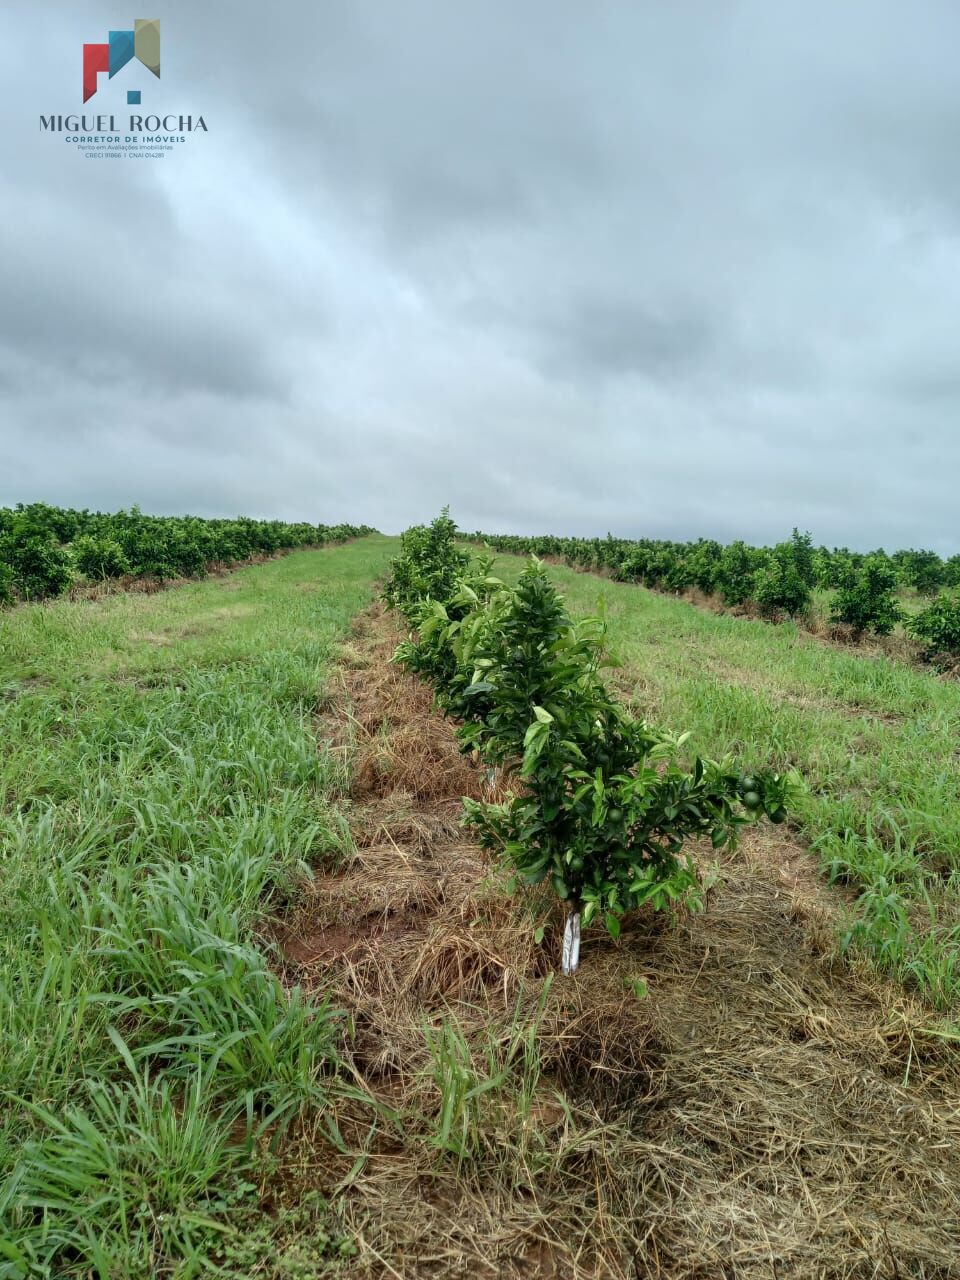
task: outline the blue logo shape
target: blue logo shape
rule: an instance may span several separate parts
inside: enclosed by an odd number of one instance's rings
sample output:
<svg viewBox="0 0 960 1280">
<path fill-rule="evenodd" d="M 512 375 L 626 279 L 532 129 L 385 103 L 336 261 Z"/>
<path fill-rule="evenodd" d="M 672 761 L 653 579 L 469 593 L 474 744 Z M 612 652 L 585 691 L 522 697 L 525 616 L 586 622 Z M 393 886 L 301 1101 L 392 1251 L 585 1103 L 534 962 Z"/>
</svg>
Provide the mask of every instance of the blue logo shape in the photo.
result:
<svg viewBox="0 0 960 1280">
<path fill-rule="evenodd" d="M 127 90 L 127 105 L 141 105 L 141 90 Z"/>
<path fill-rule="evenodd" d="M 109 55 L 108 78 L 111 78 L 134 57 L 135 47 L 135 31 L 109 31 Z"/>
</svg>

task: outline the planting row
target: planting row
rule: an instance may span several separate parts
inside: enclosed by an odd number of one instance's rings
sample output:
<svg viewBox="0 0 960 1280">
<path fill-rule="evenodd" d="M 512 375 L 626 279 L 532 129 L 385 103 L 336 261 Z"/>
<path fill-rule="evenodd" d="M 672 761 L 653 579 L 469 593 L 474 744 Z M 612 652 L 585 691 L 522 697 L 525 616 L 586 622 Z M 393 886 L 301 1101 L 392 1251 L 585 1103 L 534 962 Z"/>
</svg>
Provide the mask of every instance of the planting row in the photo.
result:
<svg viewBox="0 0 960 1280">
<path fill-rule="evenodd" d="M 389 605 L 403 612 L 412 634 L 398 649 L 398 660 L 434 684 L 442 710 L 461 722 L 458 734 L 463 750 L 477 750 L 489 766 L 515 769 L 521 785 L 505 804 L 463 802 L 483 846 L 502 852 L 519 879 L 530 885 L 548 880 L 570 911 L 567 928 L 578 936 L 581 909 L 585 925 L 599 915 L 615 937 L 624 913 L 646 902 L 660 908 L 690 893 L 695 901 L 697 880 L 690 856 L 681 856 L 686 838 L 707 834 L 716 849 L 734 843 L 739 827 L 764 815 L 780 823 L 798 779 L 764 770 L 744 776 L 728 758 L 718 763 L 697 758 L 689 771 L 679 762 L 684 742 L 632 717 L 613 697 L 602 680 L 605 623 L 598 617 L 573 622 L 542 564 L 533 557 L 514 588 L 491 576 L 491 559 L 472 556 L 457 545 L 455 524 L 445 512 L 430 525 L 407 530 L 383 596 Z"/>
<path fill-rule="evenodd" d="M 162 581 L 173 578 L 202 576 L 211 563 L 235 563 L 252 557 L 302 547 L 342 542 L 374 531 L 368 526 L 295 523 L 249 519 L 204 519 L 192 516 L 162 517 L 144 515 L 137 507 L 111 514 L 58 508 L 42 503 L 0 509 L 0 605 L 22 600 L 37 600 L 62 595 L 76 580 L 101 580 L 129 575 Z"/>
<path fill-rule="evenodd" d="M 708 538 L 686 543 L 651 539 L 535 537 L 475 534 L 470 536 L 501 551 L 562 557 L 572 567 L 607 570 L 618 581 L 636 582 L 653 589 L 677 592 L 695 588 L 729 606 L 751 606 L 765 618 L 802 617 L 809 611 L 815 589 L 832 592 L 830 621 L 848 627 L 856 639 L 867 633 L 888 635 L 899 622 L 919 641 L 927 658 L 960 655 L 960 554 L 943 560 L 931 550 L 862 553 L 813 546 L 811 535 L 795 529 L 788 540 L 770 548 L 750 546 L 740 540 L 725 546 Z M 906 613 L 897 595 L 907 589 L 930 599 L 918 612 Z"/>
</svg>

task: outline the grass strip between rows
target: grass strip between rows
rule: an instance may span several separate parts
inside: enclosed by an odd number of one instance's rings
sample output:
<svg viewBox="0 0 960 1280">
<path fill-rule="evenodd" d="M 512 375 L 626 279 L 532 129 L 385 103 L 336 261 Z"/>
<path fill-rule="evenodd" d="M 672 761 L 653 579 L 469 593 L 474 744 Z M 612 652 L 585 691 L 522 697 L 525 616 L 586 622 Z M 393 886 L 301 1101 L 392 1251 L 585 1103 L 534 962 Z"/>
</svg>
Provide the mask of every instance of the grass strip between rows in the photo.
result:
<svg viewBox="0 0 960 1280">
<path fill-rule="evenodd" d="M 373 538 L 333 550 L 305 552 L 224 579 L 154 596 L 26 608 L 0 622 L 0 841 L 3 887 L 0 924 L 0 1278 L 50 1274 L 117 1278 L 201 1274 L 214 1241 L 231 1238 L 262 1153 L 256 1138 L 324 1100 L 334 1078 L 342 1029 L 335 1009 L 282 988 L 252 932 L 265 906 L 284 894 L 297 867 L 338 856 L 349 837 L 329 799 L 337 768 L 316 745 L 311 717 L 334 643 L 366 600 L 388 556 L 388 540 Z"/>
</svg>

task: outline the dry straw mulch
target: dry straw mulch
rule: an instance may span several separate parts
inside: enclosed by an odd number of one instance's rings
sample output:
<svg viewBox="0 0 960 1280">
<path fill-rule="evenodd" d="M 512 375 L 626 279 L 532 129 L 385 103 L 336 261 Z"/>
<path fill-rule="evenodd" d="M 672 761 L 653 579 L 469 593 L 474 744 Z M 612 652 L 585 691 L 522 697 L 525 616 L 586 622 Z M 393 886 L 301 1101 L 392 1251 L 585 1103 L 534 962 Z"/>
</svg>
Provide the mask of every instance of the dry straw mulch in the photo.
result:
<svg viewBox="0 0 960 1280">
<path fill-rule="evenodd" d="M 705 912 L 673 920 L 645 912 L 628 921 L 617 944 L 593 929 L 585 935 L 580 973 L 573 979 L 556 978 L 538 1015 L 537 1002 L 558 955 L 559 916 L 547 900 L 512 895 L 459 826 L 461 795 L 484 796 L 487 773 L 457 751 L 453 727 L 436 713 L 430 690 L 389 663 L 397 635 L 392 621 L 375 608 L 361 618 L 341 663 L 343 686 L 321 729 L 352 764 L 351 814 L 357 852 L 339 873 L 316 878 L 279 930 L 288 979 L 331 994 L 354 1020 L 353 1063 L 365 1086 L 401 1118 L 365 1138 L 369 1157 L 360 1171 L 321 1140 L 304 1134 L 285 1171 L 280 1200 L 294 1200 L 309 1185 L 333 1195 L 360 1251 L 347 1270 L 358 1276 L 765 1278 L 940 1278 L 960 1276 L 960 1060 L 955 1047 L 923 1030 L 937 1019 L 916 1000 L 835 955 L 836 926 L 844 901 L 819 883 L 809 855 L 780 831 L 756 830 L 722 863 Z M 454 1017 L 477 1062 L 533 1017 L 542 1073 L 524 1107 L 507 1091 L 487 1096 L 484 1142 L 462 1166 L 431 1147 L 428 1118 L 438 1110 L 424 1028 Z M 538 945 L 533 928 L 547 917 L 550 927 Z"/>
</svg>

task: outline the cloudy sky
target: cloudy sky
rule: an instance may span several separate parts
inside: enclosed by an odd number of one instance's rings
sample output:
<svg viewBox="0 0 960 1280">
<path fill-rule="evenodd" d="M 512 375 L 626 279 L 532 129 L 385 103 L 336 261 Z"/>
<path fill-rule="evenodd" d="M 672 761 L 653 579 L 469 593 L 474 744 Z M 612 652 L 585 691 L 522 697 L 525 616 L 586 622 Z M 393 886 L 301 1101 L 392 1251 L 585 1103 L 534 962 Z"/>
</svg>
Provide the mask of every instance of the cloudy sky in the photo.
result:
<svg viewBox="0 0 960 1280">
<path fill-rule="evenodd" d="M 5 98 L 0 162 L 0 504 L 41 499 L 77 506 L 368 521 L 389 532 L 429 517 L 446 501 L 465 528 L 778 540 L 796 523 L 827 544 L 960 547 L 960 4 L 874 0 L 817 3 L 534 0 L 285 0 L 271 7 L 242 0 L 167 0 L 144 14 L 94 0 L 4 0 L 0 62 Z M 39 132 L 40 114 L 81 112 L 81 48 L 142 15 L 162 20 L 162 81 L 131 63 L 85 107 L 126 117 L 125 88 L 143 86 L 143 111 L 202 114 L 209 128 L 161 160 L 88 160 L 61 136 Z"/>
</svg>

